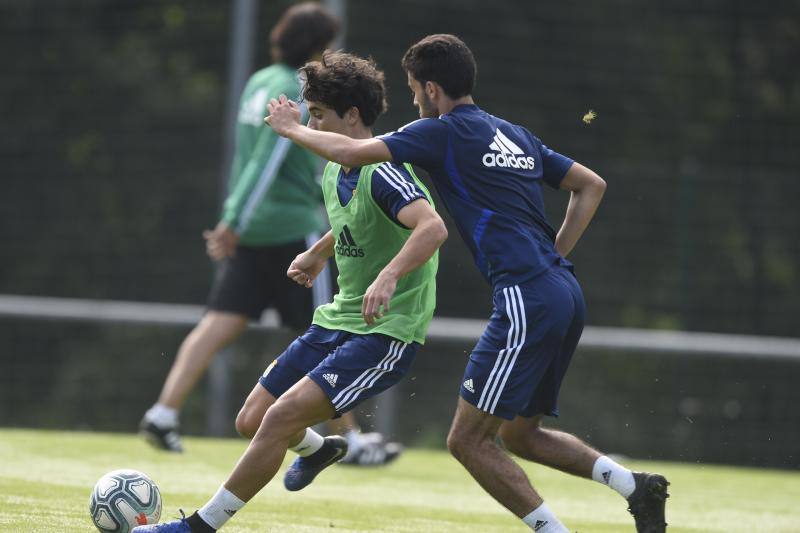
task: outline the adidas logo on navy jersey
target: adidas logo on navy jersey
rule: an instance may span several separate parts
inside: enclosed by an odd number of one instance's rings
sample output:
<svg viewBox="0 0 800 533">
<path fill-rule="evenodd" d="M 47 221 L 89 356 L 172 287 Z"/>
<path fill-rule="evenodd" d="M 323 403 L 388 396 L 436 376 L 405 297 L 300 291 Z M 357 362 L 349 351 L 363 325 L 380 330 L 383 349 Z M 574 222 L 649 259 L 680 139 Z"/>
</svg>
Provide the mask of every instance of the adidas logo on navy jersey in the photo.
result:
<svg viewBox="0 0 800 533">
<path fill-rule="evenodd" d="M 490 149 L 501 153 L 488 152 L 484 154 L 482 159 L 483 163 L 486 167 L 495 167 L 527 169 L 533 169 L 535 165 L 535 161 L 533 157 L 529 156 L 525 156 L 524 151 L 499 130 L 498 128 L 492 141 L 489 146 Z"/>
<path fill-rule="evenodd" d="M 330 387 L 335 387 L 336 383 L 338 379 L 338 374 L 327 373 L 323 374 L 323 378 L 332 386 Z"/>
<path fill-rule="evenodd" d="M 469 392 L 474 394 L 475 392 L 473 382 L 474 381 L 470 378 L 463 382 L 463 387 Z"/>
<path fill-rule="evenodd" d="M 364 257 L 364 250 L 357 245 L 347 225 L 344 225 L 342 231 L 340 232 L 338 240 L 335 247 L 335 251 L 340 255 L 351 257 Z"/>
</svg>

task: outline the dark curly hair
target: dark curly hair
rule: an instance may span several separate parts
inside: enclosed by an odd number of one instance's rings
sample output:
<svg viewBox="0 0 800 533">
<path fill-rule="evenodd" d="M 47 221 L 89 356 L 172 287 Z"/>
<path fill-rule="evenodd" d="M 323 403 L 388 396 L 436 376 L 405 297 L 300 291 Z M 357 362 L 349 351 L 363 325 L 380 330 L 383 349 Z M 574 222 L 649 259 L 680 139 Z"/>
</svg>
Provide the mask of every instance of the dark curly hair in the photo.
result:
<svg viewBox="0 0 800 533">
<path fill-rule="evenodd" d="M 384 73 L 378 69 L 372 58 L 366 59 L 344 52 L 326 52 L 320 61 L 310 62 L 300 68 L 301 75 L 305 80 L 302 93 L 303 100 L 318 102 L 335 110 L 340 119 L 352 107 L 358 108 L 363 124 L 370 127 L 387 108 Z"/>
<path fill-rule="evenodd" d="M 331 43 L 338 32 L 340 24 L 337 18 L 333 15 L 323 6 L 316 2 L 304 2 L 293 6 L 286 10 L 270 33 L 270 43 L 273 48 L 273 60 L 282 62 L 293 68 L 298 68 L 315 55 L 322 52 Z"/>
<path fill-rule="evenodd" d="M 424 38 L 409 48 L 402 59 L 402 66 L 413 78 L 423 84 L 428 81 L 437 82 L 448 96 L 454 99 L 471 94 L 474 87 L 477 71 L 477 66 L 472 53 L 465 43 L 456 36 L 449 34 L 434 34 Z"/>
</svg>

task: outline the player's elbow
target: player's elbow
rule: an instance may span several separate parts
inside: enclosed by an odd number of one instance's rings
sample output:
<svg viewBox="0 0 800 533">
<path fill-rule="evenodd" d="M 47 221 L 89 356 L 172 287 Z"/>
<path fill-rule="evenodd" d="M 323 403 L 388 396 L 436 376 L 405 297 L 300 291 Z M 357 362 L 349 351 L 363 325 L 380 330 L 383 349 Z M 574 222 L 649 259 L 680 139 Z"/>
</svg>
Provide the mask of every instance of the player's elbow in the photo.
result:
<svg viewBox="0 0 800 533">
<path fill-rule="evenodd" d="M 606 181 L 602 179 L 599 175 L 595 174 L 594 173 L 592 183 L 592 187 L 598 195 L 602 197 L 606 191 L 607 185 Z"/>
<path fill-rule="evenodd" d="M 448 237 L 448 231 L 442 219 L 437 216 L 432 222 L 430 226 L 429 233 L 436 243 L 437 249 L 445 242 Z"/>
</svg>

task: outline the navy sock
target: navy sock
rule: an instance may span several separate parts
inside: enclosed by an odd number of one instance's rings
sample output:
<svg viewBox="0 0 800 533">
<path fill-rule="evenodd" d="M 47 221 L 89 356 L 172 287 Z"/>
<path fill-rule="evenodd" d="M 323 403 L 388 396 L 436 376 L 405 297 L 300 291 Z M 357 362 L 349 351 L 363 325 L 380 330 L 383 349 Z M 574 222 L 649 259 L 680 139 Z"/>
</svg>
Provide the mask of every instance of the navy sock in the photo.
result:
<svg viewBox="0 0 800 533">
<path fill-rule="evenodd" d="M 217 531 L 208 525 L 196 512 L 186 518 L 186 520 L 190 527 L 193 533 L 214 533 Z"/>
<path fill-rule="evenodd" d="M 326 439 L 321 448 L 311 455 L 303 458 L 303 462 L 311 466 L 317 466 L 329 460 L 338 450 Z"/>
</svg>

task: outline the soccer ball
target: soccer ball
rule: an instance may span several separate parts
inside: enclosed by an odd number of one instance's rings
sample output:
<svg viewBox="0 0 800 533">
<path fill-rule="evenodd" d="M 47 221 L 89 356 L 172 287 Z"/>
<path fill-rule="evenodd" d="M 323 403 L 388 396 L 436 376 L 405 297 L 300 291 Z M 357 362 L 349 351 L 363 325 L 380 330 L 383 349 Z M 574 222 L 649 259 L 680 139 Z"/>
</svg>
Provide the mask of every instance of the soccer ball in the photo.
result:
<svg viewBox="0 0 800 533">
<path fill-rule="evenodd" d="M 154 482 L 146 475 L 135 470 L 122 469 L 112 471 L 101 477 L 96 484 L 92 492 L 89 503 L 89 508 L 93 522 L 99 531 L 106 533 L 128 533 L 139 525 L 143 525 L 157 523 L 160 517 L 162 505 L 160 491 Z"/>
</svg>

